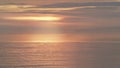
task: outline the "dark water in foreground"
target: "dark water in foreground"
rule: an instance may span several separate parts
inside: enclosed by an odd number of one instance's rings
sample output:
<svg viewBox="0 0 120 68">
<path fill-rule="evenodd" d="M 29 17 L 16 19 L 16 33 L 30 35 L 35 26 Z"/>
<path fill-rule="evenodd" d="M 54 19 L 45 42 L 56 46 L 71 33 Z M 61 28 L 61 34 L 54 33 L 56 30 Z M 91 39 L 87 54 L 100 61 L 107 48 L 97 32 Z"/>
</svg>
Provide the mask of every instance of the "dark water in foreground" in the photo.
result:
<svg viewBox="0 0 120 68">
<path fill-rule="evenodd" d="M 120 43 L 58 43 L 60 44 L 54 43 L 1 43 L 0 46 L 0 68 L 120 68 Z"/>
</svg>

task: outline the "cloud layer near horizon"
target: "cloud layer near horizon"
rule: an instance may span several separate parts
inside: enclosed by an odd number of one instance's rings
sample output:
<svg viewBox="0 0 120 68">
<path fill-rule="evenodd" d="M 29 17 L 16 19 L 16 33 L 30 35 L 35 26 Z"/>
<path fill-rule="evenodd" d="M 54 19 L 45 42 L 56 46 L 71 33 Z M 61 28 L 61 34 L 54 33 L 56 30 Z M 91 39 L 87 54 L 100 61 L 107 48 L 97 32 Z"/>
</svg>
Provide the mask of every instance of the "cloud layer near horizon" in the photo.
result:
<svg viewBox="0 0 120 68">
<path fill-rule="evenodd" d="M 66 3 L 59 3 L 47 5 L 38 5 L 18 4 L 1 4 L 0 7 L 0 15 L 1 13 L 0 20 L 0 41 L 8 41 L 8 40 L 5 36 L 5 35 L 10 38 L 12 37 L 7 35 L 19 35 L 19 36 L 23 34 L 60 34 L 69 35 L 72 37 L 78 36 L 78 38 L 76 38 L 73 40 L 71 41 L 80 41 L 79 37 L 80 38 L 84 36 L 88 37 L 90 40 L 97 41 L 120 41 L 120 36 L 119 38 L 120 30 L 120 22 L 119 24 L 120 18 L 120 2 L 95 2 L 79 3 L 75 3 L 70 2 Z M 58 30 L 53 30 L 57 27 L 42 26 L 42 23 L 46 23 L 47 22 L 39 21 L 30 21 L 26 20 L 22 21 L 18 20 L 8 20 L 7 17 L 32 16 L 40 16 L 42 15 L 55 15 L 63 17 L 65 17 L 63 20 L 55 22 L 54 26 L 57 26 Z M 4 40 L 3 39 L 4 37 Z"/>
</svg>

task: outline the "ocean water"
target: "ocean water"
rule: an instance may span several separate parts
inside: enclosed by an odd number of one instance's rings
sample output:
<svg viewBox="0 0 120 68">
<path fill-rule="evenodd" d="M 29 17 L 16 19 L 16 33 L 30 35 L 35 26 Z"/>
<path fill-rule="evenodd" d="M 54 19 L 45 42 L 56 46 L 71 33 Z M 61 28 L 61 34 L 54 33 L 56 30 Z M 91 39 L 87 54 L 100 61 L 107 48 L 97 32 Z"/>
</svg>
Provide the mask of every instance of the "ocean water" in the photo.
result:
<svg viewBox="0 0 120 68">
<path fill-rule="evenodd" d="M 120 68 L 120 43 L 0 43 L 0 68 Z"/>
</svg>

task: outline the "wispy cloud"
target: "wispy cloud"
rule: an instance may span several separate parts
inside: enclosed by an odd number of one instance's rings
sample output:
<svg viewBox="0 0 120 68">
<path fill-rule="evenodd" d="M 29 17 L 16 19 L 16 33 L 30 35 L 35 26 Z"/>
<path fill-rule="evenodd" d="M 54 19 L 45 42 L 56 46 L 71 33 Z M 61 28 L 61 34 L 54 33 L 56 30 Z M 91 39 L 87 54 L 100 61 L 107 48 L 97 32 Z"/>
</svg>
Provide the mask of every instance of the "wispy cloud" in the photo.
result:
<svg viewBox="0 0 120 68">
<path fill-rule="evenodd" d="M 109 6 L 107 7 L 112 6 L 120 6 L 120 2 L 91 2 L 93 3 L 89 2 L 91 3 L 87 2 L 89 3 L 62 3 L 47 5 L 40 6 L 38 5 L 17 5 L 13 4 L 12 6 L 12 4 L 8 4 L 0 5 L 0 12 L 25 12 L 29 11 L 30 13 L 30 11 L 35 12 L 47 11 L 51 12 L 52 10 L 52 12 L 59 11 L 64 11 L 71 10 L 80 9 L 91 8 L 95 8 L 101 6 Z"/>
<path fill-rule="evenodd" d="M 75 7 L 71 7 L 65 8 L 63 7 L 59 8 L 61 7 L 55 8 L 47 8 L 37 7 L 33 5 L 0 5 L 0 12 L 25 12 L 29 11 L 30 13 L 30 11 L 34 12 L 47 11 L 51 12 L 52 10 L 52 12 L 61 11 L 73 10 L 77 9 L 90 8 L 95 8 L 95 6 L 85 6 Z"/>
<path fill-rule="evenodd" d="M 47 5 L 44 5 L 41 7 L 45 7 L 43 8 L 48 7 L 50 8 L 51 7 L 57 8 L 58 7 L 74 7 L 78 6 L 76 7 L 81 6 L 120 6 L 120 2 L 92 2 L 78 3 L 69 2 L 67 3 L 59 3 Z"/>
</svg>

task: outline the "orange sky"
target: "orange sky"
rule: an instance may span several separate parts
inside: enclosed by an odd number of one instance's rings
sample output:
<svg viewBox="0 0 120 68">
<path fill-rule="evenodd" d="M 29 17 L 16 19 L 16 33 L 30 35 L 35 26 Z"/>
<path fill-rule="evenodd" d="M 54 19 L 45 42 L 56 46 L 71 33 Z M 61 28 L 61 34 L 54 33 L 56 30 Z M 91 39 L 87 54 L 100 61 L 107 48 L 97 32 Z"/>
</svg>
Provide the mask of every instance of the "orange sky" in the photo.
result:
<svg viewBox="0 0 120 68">
<path fill-rule="evenodd" d="M 92 41 L 120 41 L 120 35 L 119 37 L 120 31 L 119 33 L 120 27 L 120 22 L 119 24 L 120 18 L 119 20 L 120 16 L 119 12 L 120 10 L 120 2 L 117 0 L 105 0 L 101 0 L 101 2 L 98 0 L 64 0 L 60 1 L 56 0 L 45 0 L 47 1 L 39 0 L 31 0 L 33 1 L 27 0 L 0 0 L 0 42 L 19 41 L 38 41 L 57 42 L 55 41 L 62 42 L 73 42 Z"/>
</svg>

